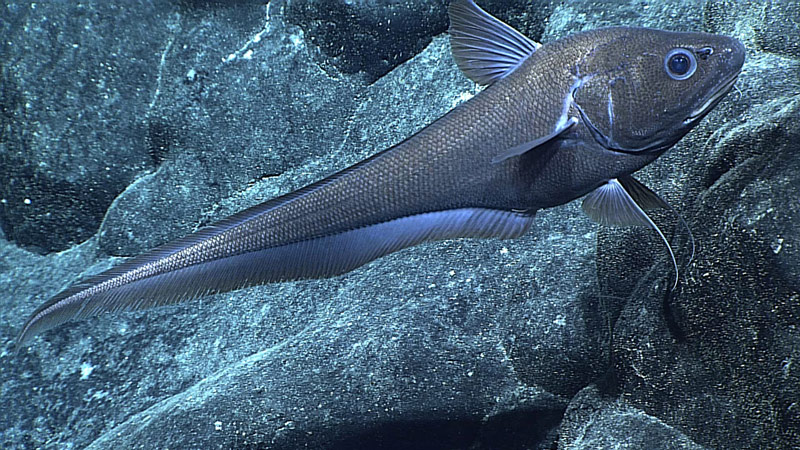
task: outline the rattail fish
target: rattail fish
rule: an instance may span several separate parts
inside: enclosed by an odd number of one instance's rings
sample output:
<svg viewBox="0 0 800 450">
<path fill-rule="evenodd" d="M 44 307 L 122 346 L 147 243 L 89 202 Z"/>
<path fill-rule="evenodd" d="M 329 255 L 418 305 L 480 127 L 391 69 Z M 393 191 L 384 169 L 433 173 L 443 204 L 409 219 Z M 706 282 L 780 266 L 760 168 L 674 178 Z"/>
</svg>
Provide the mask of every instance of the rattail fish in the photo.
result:
<svg viewBox="0 0 800 450">
<path fill-rule="evenodd" d="M 628 27 L 603 28 L 570 35 L 542 46 L 481 9 L 471 0 L 452 0 L 449 7 L 451 50 L 460 71 L 485 89 L 404 141 L 309 186 L 255 206 L 133 258 L 64 290 L 31 313 L 17 338 L 17 348 L 28 343 L 35 335 L 68 321 L 110 312 L 143 309 L 271 282 L 330 277 L 343 274 L 387 254 L 428 241 L 458 238 L 516 238 L 530 229 L 537 211 L 584 197 L 583 210 L 597 222 L 616 225 L 641 225 L 655 229 L 669 248 L 668 242 L 646 211 L 668 206 L 658 195 L 631 176 L 673 146 L 705 117 L 732 88 L 743 66 L 746 51 L 738 40 L 719 35 Z"/>
</svg>

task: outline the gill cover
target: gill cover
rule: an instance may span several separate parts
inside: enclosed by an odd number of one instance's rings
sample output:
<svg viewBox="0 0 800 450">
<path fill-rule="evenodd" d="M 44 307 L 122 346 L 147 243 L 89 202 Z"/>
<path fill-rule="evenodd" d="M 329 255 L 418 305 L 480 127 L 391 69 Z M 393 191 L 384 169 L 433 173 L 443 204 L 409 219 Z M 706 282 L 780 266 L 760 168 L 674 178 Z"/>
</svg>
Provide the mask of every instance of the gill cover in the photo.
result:
<svg viewBox="0 0 800 450">
<path fill-rule="evenodd" d="M 644 34 L 641 29 L 631 28 L 617 34 L 613 38 L 599 43 L 580 61 L 575 65 L 573 75 L 580 81 L 573 93 L 574 101 L 583 121 L 600 144 L 611 150 L 630 153 L 663 151 L 676 143 L 696 122 L 690 118 L 709 91 L 714 91 L 719 81 L 714 59 L 709 57 L 713 52 L 713 47 L 703 42 L 706 35 L 699 33 L 677 33 L 652 30 Z"/>
</svg>

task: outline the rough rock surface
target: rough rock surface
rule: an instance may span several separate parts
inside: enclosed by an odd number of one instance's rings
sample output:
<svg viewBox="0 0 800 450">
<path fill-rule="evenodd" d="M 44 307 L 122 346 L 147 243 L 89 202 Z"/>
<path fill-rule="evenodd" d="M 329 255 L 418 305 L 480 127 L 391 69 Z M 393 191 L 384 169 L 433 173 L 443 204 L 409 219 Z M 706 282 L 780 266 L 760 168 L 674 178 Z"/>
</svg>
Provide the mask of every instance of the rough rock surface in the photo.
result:
<svg viewBox="0 0 800 450">
<path fill-rule="evenodd" d="M 271 197 L 299 188 L 405 138 L 477 91 L 457 70 L 449 55 L 443 3 L 429 0 L 385 2 L 255 1 L 167 0 L 152 2 L 29 3 L 9 1 L 1 11 L 0 148 L 0 391 L 0 447 L 7 448 L 482 448 L 790 448 L 800 440 L 800 308 L 798 204 L 800 180 L 800 61 L 785 33 L 799 9 L 793 1 L 781 5 L 778 23 L 764 20 L 764 9 L 739 2 L 549 2 L 546 8 L 526 10 L 510 0 L 487 2 L 486 8 L 543 42 L 598 25 L 634 25 L 709 30 L 738 37 L 748 46 L 748 60 L 736 90 L 686 139 L 638 176 L 679 210 L 693 232 L 698 249 L 675 293 L 665 293 L 673 275 L 661 243 L 648 230 L 599 228 L 582 215 L 577 203 L 541 212 L 531 233 L 514 241 L 456 240 L 422 246 L 396 253 L 336 279 L 261 286 L 166 308 L 71 323 L 47 333 L 16 354 L 12 342 L 25 317 L 43 300 L 85 275 L 107 269 L 117 257 L 131 255 Z M 692 249 L 684 228 L 669 214 L 658 215 L 684 264 Z"/>
<path fill-rule="evenodd" d="M 705 448 L 690 440 L 686 435 L 658 419 L 630 406 L 624 401 L 604 398 L 596 385 L 589 385 L 576 395 L 568 406 L 559 429 L 559 450 L 570 450 L 624 448 L 663 450 L 701 450 Z"/>
</svg>

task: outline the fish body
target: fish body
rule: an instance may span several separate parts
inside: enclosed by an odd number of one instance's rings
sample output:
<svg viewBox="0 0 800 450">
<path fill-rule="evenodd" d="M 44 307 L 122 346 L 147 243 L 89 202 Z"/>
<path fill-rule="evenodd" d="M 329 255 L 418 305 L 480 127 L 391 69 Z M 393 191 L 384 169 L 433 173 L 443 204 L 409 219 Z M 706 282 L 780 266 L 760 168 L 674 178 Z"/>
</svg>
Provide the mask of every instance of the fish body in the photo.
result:
<svg viewBox="0 0 800 450">
<path fill-rule="evenodd" d="M 30 316 L 17 339 L 20 347 L 36 334 L 69 320 L 107 312 L 147 308 L 268 282 L 334 276 L 356 268 L 383 255 L 429 240 L 465 237 L 514 238 L 530 228 L 537 210 L 563 204 L 588 194 L 584 208 L 591 217 L 603 223 L 655 226 L 643 210 L 664 205 L 658 196 L 629 176 L 669 149 L 705 116 L 732 86 L 744 62 L 744 49 L 735 39 L 700 33 L 678 33 L 639 28 L 608 28 L 576 34 L 545 45 L 536 44 L 477 7 L 471 0 L 452 0 L 450 8 L 452 46 L 455 60 L 467 76 L 486 87 L 482 92 L 402 142 L 336 174 L 300 190 L 247 209 L 216 224 L 145 253 L 71 287 L 47 301 Z"/>
</svg>

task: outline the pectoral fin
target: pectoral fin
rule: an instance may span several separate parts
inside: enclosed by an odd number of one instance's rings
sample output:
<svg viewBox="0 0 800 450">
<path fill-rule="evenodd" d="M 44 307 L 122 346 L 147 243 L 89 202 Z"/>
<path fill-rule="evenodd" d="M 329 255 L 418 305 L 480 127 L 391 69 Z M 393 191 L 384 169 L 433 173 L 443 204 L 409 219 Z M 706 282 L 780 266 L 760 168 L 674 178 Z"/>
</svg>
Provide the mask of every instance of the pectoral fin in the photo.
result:
<svg viewBox="0 0 800 450">
<path fill-rule="evenodd" d="M 628 226 L 641 226 L 656 227 L 644 211 L 662 208 L 671 209 L 668 204 L 655 193 L 633 177 L 627 176 L 611 180 L 586 196 L 583 202 L 582 207 L 586 214 L 596 222 L 607 225 Z"/>
<path fill-rule="evenodd" d="M 673 264 L 675 272 L 675 278 L 673 289 L 677 286 L 679 274 L 676 259 L 669 242 L 659 228 L 646 213 L 645 209 L 669 207 L 658 195 L 632 177 L 624 177 L 620 179 L 612 179 L 587 195 L 582 203 L 582 207 L 589 217 L 602 224 L 624 226 L 647 226 L 655 230 L 666 246 Z"/>
<path fill-rule="evenodd" d="M 640 182 L 631 176 L 629 175 L 618 178 L 618 180 L 635 202 L 640 207 L 644 210 L 662 209 L 671 209 L 671 207 L 657 194 Z"/>
<path fill-rule="evenodd" d="M 465 75 L 478 84 L 488 85 L 512 72 L 541 45 L 529 39 L 508 25 L 487 13 L 470 0 L 452 0 L 449 7 L 451 46 L 455 61 Z"/>
<path fill-rule="evenodd" d="M 499 163 L 513 157 L 521 155 L 538 147 L 558 137 L 572 128 L 578 122 L 578 118 L 570 117 L 564 124 L 558 125 L 552 133 L 524 143 L 508 149 L 493 158 L 491 163 Z"/>
<path fill-rule="evenodd" d="M 651 190 L 633 177 L 629 175 L 627 176 L 619 177 L 619 181 L 634 200 L 643 210 L 664 209 L 669 211 L 677 217 L 683 227 L 686 229 L 691 247 L 691 252 L 688 260 L 687 265 L 693 260 L 695 252 L 695 242 L 693 234 L 689 226 L 679 213 L 656 193 Z"/>
</svg>

